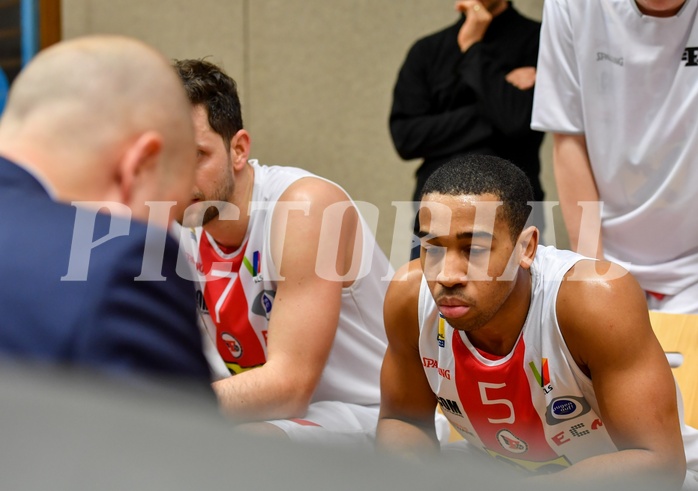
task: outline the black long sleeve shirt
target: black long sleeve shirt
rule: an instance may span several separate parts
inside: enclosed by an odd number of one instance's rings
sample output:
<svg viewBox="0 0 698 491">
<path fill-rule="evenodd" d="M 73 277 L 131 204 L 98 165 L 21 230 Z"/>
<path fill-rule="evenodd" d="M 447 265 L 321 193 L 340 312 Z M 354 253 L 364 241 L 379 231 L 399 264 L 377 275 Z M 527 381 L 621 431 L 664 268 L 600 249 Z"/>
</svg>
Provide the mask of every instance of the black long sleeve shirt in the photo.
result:
<svg viewBox="0 0 698 491">
<path fill-rule="evenodd" d="M 536 65 L 539 43 L 540 23 L 522 16 L 511 5 L 492 20 L 482 41 L 474 44 L 464 54 L 460 50 L 456 37 L 465 20 L 464 14 L 456 24 L 419 40 L 411 47 L 398 76 L 393 95 L 393 102 L 390 118 L 390 130 L 396 150 L 404 160 L 420 158 L 424 161 L 417 171 L 417 184 L 414 198 L 418 201 L 424 181 L 440 165 L 455 156 L 470 153 L 497 155 L 513 162 L 525 172 L 531 181 L 536 199 L 543 200 L 543 193 L 539 178 L 540 165 L 539 150 L 544 134 L 530 129 L 533 98 L 533 89 L 523 91 L 505 81 L 506 74 L 515 68 Z"/>
</svg>

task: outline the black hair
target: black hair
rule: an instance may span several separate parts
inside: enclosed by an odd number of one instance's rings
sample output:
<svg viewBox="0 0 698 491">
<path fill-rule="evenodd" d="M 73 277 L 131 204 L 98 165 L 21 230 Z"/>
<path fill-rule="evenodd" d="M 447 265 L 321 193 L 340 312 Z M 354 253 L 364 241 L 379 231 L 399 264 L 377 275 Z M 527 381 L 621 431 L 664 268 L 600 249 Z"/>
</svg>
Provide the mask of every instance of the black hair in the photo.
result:
<svg viewBox="0 0 698 491">
<path fill-rule="evenodd" d="M 214 64 L 202 59 L 187 59 L 185 60 L 175 60 L 173 65 L 183 84 L 188 97 L 193 106 L 200 105 L 204 106 L 207 111 L 209 124 L 213 130 L 222 137 L 228 150 L 232 138 L 239 130 L 243 129 L 241 106 L 236 82 L 220 68 Z"/>
<path fill-rule="evenodd" d="M 485 155 L 470 154 L 462 156 L 455 157 L 432 173 L 426 181 L 422 191 L 422 196 L 432 193 L 454 196 L 491 194 L 498 198 L 504 204 L 500 207 L 503 217 L 508 223 L 512 238 L 516 240 L 524 227 L 533 207 L 528 203 L 534 200 L 533 190 L 529 180 L 525 173 L 509 161 L 495 156 Z"/>
</svg>

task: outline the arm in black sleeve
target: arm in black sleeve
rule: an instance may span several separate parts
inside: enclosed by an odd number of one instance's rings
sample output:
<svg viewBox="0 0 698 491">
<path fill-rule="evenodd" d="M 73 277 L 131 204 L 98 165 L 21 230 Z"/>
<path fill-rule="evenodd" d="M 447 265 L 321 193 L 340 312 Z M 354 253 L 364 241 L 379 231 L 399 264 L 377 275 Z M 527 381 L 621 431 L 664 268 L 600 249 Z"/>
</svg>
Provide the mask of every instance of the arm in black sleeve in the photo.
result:
<svg viewBox="0 0 698 491">
<path fill-rule="evenodd" d="M 481 115 L 475 104 L 454 108 L 438 108 L 436 100 L 435 87 L 431 87 L 429 81 L 435 79 L 434 74 L 429 74 L 431 54 L 418 42 L 410 51 L 400 71 L 394 90 L 392 107 L 389 121 L 391 134 L 395 148 L 400 156 L 406 160 L 418 158 L 432 158 L 453 155 L 466 148 L 476 146 L 491 136 L 492 132 L 490 127 L 483 123 Z M 440 70 L 448 73 L 450 79 L 437 77 L 438 83 L 449 84 L 457 83 L 455 66 Z"/>
<path fill-rule="evenodd" d="M 521 90 L 513 85 L 506 81 L 505 77 L 510 70 L 503 68 L 502 63 L 498 61 L 498 56 L 494 54 L 492 48 L 480 42 L 473 45 L 464 54 L 458 69 L 462 83 L 467 84 L 477 95 L 479 114 L 486 119 L 500 132 L 506 136 L 513 137 L 524 136 L 529 133 L 533 102 L 533 88 L 526 90 Z M 538 47 L 538 37 L 531 37 L 524 47 L 519 47 L 521 55 L 514 68 L 529 66 L 536 66 Z"/>
</svg>

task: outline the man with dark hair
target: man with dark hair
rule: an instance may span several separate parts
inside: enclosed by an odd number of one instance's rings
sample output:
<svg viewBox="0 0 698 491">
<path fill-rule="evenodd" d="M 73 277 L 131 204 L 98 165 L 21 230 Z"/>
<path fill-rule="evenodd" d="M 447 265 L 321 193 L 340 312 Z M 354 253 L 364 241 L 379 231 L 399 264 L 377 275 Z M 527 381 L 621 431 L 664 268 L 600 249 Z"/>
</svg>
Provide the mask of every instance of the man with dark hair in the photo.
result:
<svg viewBox="0 0 698 491">
<path fill-rule="evenodd" d="M 534 188 L 534 199 L 539 202 L 545 199 L 539 176 L 540 169 L 539 152 L 544 134 L 530 129 L 540 27 L 540 23 L 525 17 L 507 0 L 458 0 L 455 6 L 461 17 L 456 23 L 416 41 L 410 48 L 395 83 L 389 122 L 391 138 L 398 153 L 404 160 L 423 159 L 417 171 L 413 200 L 419 201 L 423 192 L 422 187 L 431 173 L 455 156 L 469 154 L 490 154 L 509 159 L 523 169 Z M 534 214 L 537 226 L 543 224 L 542 209 L 537 208 Z M 411 259 L 419 256 L 418 243 L 413 243 Z"/>
<path fill-rule="evenodd" d="M 381 312 L 388 278 L 393 271 L 350 197 L 337 185 L 298 168 L 261 165 L 249 159 L 250 137 L 243 125 L 235 82 L 216 65 L 202 60 L 182 60 L 174 63 L 193 106 L 193 116 L 199 160 L 191 219 L 193 247 L 191 254 L 193 265 L 203 273 L 199 287 L 201 318 L 212 346 L 210 361 L 217 379 L 213 386 L 224 409 L 234 418 L 259 431 L 280 432 L 293 439 L 307 441 L 372 443 L 378 416 L 380 367 L 386 344 Z"/>
<path fill-rule="evenodd" d="M 437 447 L 430 415 L 437 403 L 467 443 L 469 453 L 489 456 L 539 474 L 559 471 L 553 479 L 563 478 L 607 481 L 635 480 L 654 489 L 679 489 L 686 473 L 686 458 L 682 444 L 683 429 L 689 466 L 695 470 L 698 454 L 696 431 L 679 423 L 676 389 L 667 360 L 652 330 L 643 294 L 634 278 L 616 264 L 592 260 L 571 252 L 538 245 L 538 231 L 534 226 L 525 227 L 532 190 L 524 173 L 508 161 L 496 157 L 475 155 L 454 159 L 436 171 L 425 184 L 420 213 L 421 256 L 399 270 L 386 295 L 384 316 L 389 343 L 381 375 L 382 405 L 377 437 L 380 447 L 412 451 Z"/>
</svg>

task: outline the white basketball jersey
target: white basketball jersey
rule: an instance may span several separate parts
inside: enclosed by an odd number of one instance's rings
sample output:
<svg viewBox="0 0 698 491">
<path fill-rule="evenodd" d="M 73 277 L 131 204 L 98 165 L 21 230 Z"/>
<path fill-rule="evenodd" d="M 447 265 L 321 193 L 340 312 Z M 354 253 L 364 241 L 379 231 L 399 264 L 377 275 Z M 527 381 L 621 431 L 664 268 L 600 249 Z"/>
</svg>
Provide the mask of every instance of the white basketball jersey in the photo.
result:
<svg viewBox="0 0 698 491">
<path fill-rule="evenodd" d="M 609 260 L 621 263 L 632 272 L 644 289 L 672 295 L 698 282 L 698 201 L 693 197 L 697 188 L 698 122 L 696 107 L 698 97 L 698 1 L 687 0 L 677 15 L 665 18 L 642 15 L 634 0 L 545 0 L 532 118 L 532 129 L 558 133 L 584 134 L 595 181 L 602 202 L 602 228 L 604 252 Z"/>
<path fill-rule="evenodd" d="M 278 199 L 291 184 L 304 177 L 320 178 L 298 168 L 258 165 L 256 161 L 250 161 L 254 171 L 254 182 L 249 224 L 246 239 L 238 250 L 225 253 L 205 231 L 198 227 L 192 235 L 195 245 L 197 269 L 207 273 L 206 281 L 199 284 L 200 312 L 207 336 L 216 347 L 220 359 L 209 359 L 216 379 L 264 365 L 267 354 L 267 332 L 280 273 L 272 260 L 270 243 L 271 217 Z M 364 405 L 374 405 L 380 402 L 379 377 L 382 360 L 387 345 L 382 318 L 382 304 L 388 284 L 381 278 L 393 276 L 389 262 L 376 243 L 373 235 L 362 219 L 363 233 L 362 263 L 360 277 L 349 287 L 343 289 L 341 310 L 335 338 L 330 355 L 312 401 L 334 400 Z M 322 304 L 308 307 L 322 309 Z"/>
<path fill-rule="evenodd" d="M 496 359 L 477 350 L 462 331 L 455 330 L 441 317 L 424 279 L 420 289 L 419 312 L 420 330 L 420 352 L 426 375 L 445 415 L 465 439 L 493 457 L 534 472 L 548 472 L 562 469 L 592 456 L 617 451 L 601 419 L 591 380 L 577 366 L 564 341 L 556 319 L 555 305 L 561 281 L 568 270 L 584 257 L 568 251 L 539 246 L 531 271 L 532 277 L 532 294 L 529 312 L 521 333 L 513 349 L 507 356 Z M 691 430 L 690 446 L 695 447 L 695 431 Z"/>
</svg>

